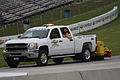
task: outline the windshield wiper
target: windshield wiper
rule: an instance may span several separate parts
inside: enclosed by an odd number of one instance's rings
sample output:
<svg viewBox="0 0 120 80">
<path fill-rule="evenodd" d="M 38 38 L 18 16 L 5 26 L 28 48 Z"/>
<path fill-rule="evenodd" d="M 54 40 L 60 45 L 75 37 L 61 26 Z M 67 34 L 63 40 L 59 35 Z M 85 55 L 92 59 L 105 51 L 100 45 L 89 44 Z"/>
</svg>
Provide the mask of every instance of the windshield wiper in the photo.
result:
<svg viewBox="0 0 120 80">
<path fill-rule="evenodd" d="M 29 37 L 19 37 L 22 38 L 31 38 Z"/>
<path fill-rule="evenodd" d="M 39 36 L 34 36 L 32 37 L 19 37 L 22 38 L 42 38 Z"/>
<path fill-rule="evenodd" d="M 42 38 L 39 36 L 32 36 L 34 37 L 30 37 L 33 38 Z"/>
</svg>

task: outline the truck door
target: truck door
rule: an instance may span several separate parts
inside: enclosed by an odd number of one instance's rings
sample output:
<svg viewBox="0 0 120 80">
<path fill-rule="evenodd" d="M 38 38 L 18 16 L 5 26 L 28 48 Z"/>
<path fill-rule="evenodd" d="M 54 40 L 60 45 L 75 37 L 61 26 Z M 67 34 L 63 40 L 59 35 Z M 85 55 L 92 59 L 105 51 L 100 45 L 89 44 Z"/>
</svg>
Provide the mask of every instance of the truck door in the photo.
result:
<svg viewBox="0 0 120 80">
<path fill-rule="evenodd" d="M 50 55 L 60 55 L 64 53 L 63 49 L 64 50 L 63 42 L 59 31 L 58 28 L 55 28 L 54 30 L 53 28 L 50 34 L 50 43 L 49 41 L 50 45 L 49 43 L 50 47 Z"/>
<path fill-rule="evenodd" d="M 74 53 L 74 41 L 72 35 L 67 27 L 62 27 L 64 28 L 60 28 L 60 29 L 62 36 L 62 45 L 64 49 L 65 54 L 69 54 Z"/>
</svg>

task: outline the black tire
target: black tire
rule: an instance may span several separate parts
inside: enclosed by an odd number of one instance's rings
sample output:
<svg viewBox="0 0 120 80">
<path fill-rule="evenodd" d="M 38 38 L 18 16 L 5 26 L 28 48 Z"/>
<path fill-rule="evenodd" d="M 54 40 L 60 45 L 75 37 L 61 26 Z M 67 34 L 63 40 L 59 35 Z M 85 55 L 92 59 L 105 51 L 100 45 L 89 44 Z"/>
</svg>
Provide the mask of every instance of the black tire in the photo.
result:
<svg viewBox="0 0 120 80">
<path fill-rule="evenodd" d="M 11 68 L 15 68 L 19 65 L 19 61 L 16 61 L 12 59 L 6 59 L 6 61 L 9 67 Z"/>
<path fill-rule="evenodd" d="M 63 62 L 63 58 L 53 58 L 53 60 L 55 63 L 56 64 L 61 64 Z"/>
<path fill-rule="evenodd" d="M 81 58 L 82 63 L 83 62 L 87 62 L 91 61 L 91 50 L 88 48 L 90 47 L 84 46 L 82 51 Z"/>
<path fill-rule="evenodd" d="M 37 59 L 36 62 L 38 66 L 43 66 L 47 65 L 48 61 L 48 52 L 45 50 L 39 50 L 39 54 Z"/>
</svg>

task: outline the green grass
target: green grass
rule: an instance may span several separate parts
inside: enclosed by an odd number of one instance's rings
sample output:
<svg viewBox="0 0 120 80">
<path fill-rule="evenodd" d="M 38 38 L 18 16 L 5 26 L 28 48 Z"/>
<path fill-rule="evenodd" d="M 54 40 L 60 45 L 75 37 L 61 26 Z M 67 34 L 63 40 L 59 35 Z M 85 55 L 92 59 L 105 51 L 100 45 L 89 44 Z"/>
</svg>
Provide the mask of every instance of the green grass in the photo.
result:
<svg viewBox="0 0 120 80">
<path fill-rule="evenodd" d="M 67 25 L 72 24 L 86 20 L 87 20 L 94 17 L 98 16 L 107 12 L 113 8 L 114 6 L 115 5 L 117 4 L 115 4 L 113 5 L 109 7 L 106 7 L 106 9 L 102 8 L 101 8 L 98 10 L 93 10 L 86 13 L 85 13 L 71 17 L 72 18 L 67 18 L 60 21 L 55 22 L 55 24 L 60 25 Z"/>
<path fill-rule="evenodd" d="M 34 16 L 31 20 L 32 23 L 30 24 L 33 26 L 37 26 L 42 25 L 48 23 L 53 23 L 62 19 L 66 19 L 63 17 L 64 10 L 71 10 L 72 17 L 77 16 L 75 15 L 80 15 L 84 13 L 88 13 L 89 11 L 98 9 L 99 8 L 105 8 L 105 6 L 107 6 L 111 4 L 113 4 L 113 2 L 119 1 L 117 0 L 102 0 L 98 1 L 94 0 L 89 0 L 87 1 L 86 1 L 82 3 L 77 4 L 73 4 L 69 6 L 69 5 L 55 9 L 52 10 L 45 13 L 45 14 Z M 69 23 L 61 21 L 63 22 L 57 24 L 62 24 L 63 26 L 63 24 L 67 25 L 71 23 Z M 76 21 L 76 18 L 75 20 L 72 20 L 71 24 L 72 23 L 77 22 L 80 20 Z M 87 18 L 83 19 L 85 18 L 80 18 L 81 20 L 85 20 Z M 70 20 L 72 18 L 69 18 L 66 20 Z M 90 16 L 88 15 L 87 15 L 85 16 Z M 95 14 L 94 16 L 96 16 Z M 88 17 L 87 19 L 89 19 Z"/>
<path fill-rule="evenodd" d="M 120 11 L 119 13 L 119 17 L 114 21 L 109 24 L 103 26 L 97 29 L 93 30 L 89 32 L 86 33 L 89 34 L 96 34 L 97 36 L 98 40 L 104 41 L 104 42 L 106 45 L 107 46 L 111 49 L 112 49 L 113 55 L 120 55 Z"/>
<path fill-rule="evenodd" d="M 2 52 L 3 50 L 4 49 L 0 48 L 0 67 L 3 67 L 7 65 L 4 59 L 3 58 Z"/>
<path fill-rule="evenodd" d="M 98 39 L 99 40 L 104 41 L 105 45 L 109 47 L 111 50 L 112 48 L 113 55 L 120 55 L 120 51 L 119 47 L 120 49 L 120 43 L 119 45 L 120 41 L 120 36 L 119 38 L 120 30 L 120 7 L 118 8 L 119 10 L 118 9 L 119 13 L 119 17 L 114 21 L 109 24 L 107 24 L 97 29 L 93 30 L 89 32 L 84 33 L 87 34 L 85 33 L 90 34 L 96 34 Z M 119 6 L 120 4 L 120 3 L 116 3 L 118 4 L 115 4 L 111 6 L 110 7 L 105 9 L 101 8 L 100 10 L 95 11 L 91 11 L 87 13 L 81 14 L 83 15 L 78 15 L 73 17 L 64 19 L 60 21 L 56 22 L 56 24 L 61 24 L 59 25 L 63 24 L 67 25 L 77 22 L 81 21 L 86 20 L 99 15 L 104 13 L 113 8 L 113 6 L 116 6 L 114 5 Z"/>
<path fill-rule="evenodd" d="M 83 13 L 87 13 L 92 10 L 95 10 L 99 8 L 107 8 L 105 7 L 111 4 L 113 4 L 113 2 L 117 2 L 119 0 L 98 0 L 100 1 L 94 0 L 87 0 L 87 1 L 77 4 L 75 3 L 71 5 L 67 5 L 59 8 L 53 9 L 42 14 L 39 14 L 31 17 L 30 19 L 31 27 L 39 26 L 47 23 L 51 23 L 62 24 L 62 25 L 64 24 L 66 25 L 74 22 L 78 22 L 79 20 L 79 19 L 78 20 L 76 16 L 76 19 L 69 21 L 69 23 L 65 21 L 66 22 L 61 21 L 63 22 L 59 23 L 59 20 L 63 19 L 61 20 L 65 19 L 63 15 L 64 14 L 64 10 L 71 10 L 72 16 L 70 17 L 73 17 L 69 19 L 69 20 L 73 18 L 74 16 L 78 15 L 82 15 Z M 19 34 L 24 32 L 23 27 L 22 21 L 20 21 L 19 24 L 15 23 L 15 24 L 6 25 L 6 28 L 4 25 L 1 29 L 0 27 L 0 36 L 5 36 Z M 88 19 L 91 17 L 97 16 L 96 15 L 96 14 L 91 16 L 90 14 L 87 14 L 85 18 L 83 17 L 79 18 L 82 20 L 79 21 L 83 20 Z M 55 22 L 58 21 L 58 23 Z"/>
</svg>

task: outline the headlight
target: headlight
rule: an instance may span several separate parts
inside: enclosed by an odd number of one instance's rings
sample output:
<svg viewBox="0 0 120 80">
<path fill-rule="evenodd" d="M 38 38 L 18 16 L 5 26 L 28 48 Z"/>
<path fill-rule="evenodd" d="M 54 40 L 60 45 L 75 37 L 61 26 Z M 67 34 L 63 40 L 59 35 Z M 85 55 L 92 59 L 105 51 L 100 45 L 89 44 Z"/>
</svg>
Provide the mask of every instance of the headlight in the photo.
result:
<svg viewBox="0 0 120 80">
<path fill-rule="evenodd" d="M 29 43 L 28 45 L 28 49 L 37 49 L 38 48 L 38 44 L 36 43 Z"/>
</svg>

